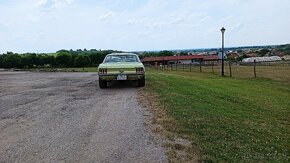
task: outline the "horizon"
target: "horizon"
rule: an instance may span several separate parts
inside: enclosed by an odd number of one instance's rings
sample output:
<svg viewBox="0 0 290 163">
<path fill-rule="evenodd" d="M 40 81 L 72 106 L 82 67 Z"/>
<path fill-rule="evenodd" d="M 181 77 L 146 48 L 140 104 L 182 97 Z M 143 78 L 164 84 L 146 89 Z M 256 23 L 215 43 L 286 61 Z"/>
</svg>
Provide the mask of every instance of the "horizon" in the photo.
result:
<svg viewBox="0 0 290 163">
<path fill-rule="evenodd" d="M 290 12 L 289 8 L 290 1 L 284 0 L 279 1 L 275 0 L 264 1 L 260 0 L 247 1 L 235 0 L 209 1 L 193 0 L 182 1 L 172 0 L 168 1 L 162 0 L 123 1 L 117 0 L 100 0 L 94 1 L 90 0 L 85 2 L 78 0 L 29 0 L 24 2 L 19 0 L 3 1 L 0 0 L 0 8 L 3 14 L 0 15 L 0 55 L 8 51 L 19 53 L 24 53 L 28 52 L 37 53 L 52 53 L 62 49 L 114 49 L 122 51 L 152 51 L 186 49 L 204 49 L 219 48 L 221 44 L 221 35 L 220 28 L 224 26 L 226 28 L 225 37 L 225 47 L 237 47 L 271 45 L 281 45 L 290 43 L 290 22 L 286 21 Z"/>
<path fill-rule="evenodd" d="M 181 51 L 194 50 L 192 51 L 199 50 L 203 50 L 207 51 L 208 50 L 212 50 L 221 49 L 221 47 L 214 47 L 210 48 L 194 48 L 176 49 L 168 49 L 152 50 L 148 50 L 130 51 L 124 51 L 116 49 L 99 49 L 95 48 L 89 49 L 84 48 L 72 49 L 59 49 L 59 50 L 52 52 L 26 52 L 20 53 L 12 51 L 7 51 L 3 53 L 0 53 L 0 55 L 5 54 L 8 52 L 11 52 L 15 54 L 24 54 L 28 53 L 45 54 L 50 54 L 58 52 L 56 51 L 64 50 L 70 51 L 71 50 L 75 51 L 80 50 L 84 51 L 86 49 L 88 51 L 92 50 L 103 51 L 109 50 L 125 52 L 152 52 L 169 51 Z M 249 48 L 266 47 L 272 47 L 284 45 L 290 45 L 290 43 L 284 43 L 286 44 L 272 45 L 252 45 L 240 46 L 224 47 L 226 51 L 228 49 L 245 48 Z"/>
</svg>

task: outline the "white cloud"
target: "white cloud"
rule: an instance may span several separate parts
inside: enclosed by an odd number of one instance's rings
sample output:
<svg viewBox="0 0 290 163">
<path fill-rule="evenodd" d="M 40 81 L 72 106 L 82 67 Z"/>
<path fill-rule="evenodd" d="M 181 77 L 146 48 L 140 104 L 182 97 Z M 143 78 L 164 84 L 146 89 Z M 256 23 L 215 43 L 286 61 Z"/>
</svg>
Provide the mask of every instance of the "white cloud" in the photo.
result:
<svg viewBox="0 0 290 163">
<path fill-rule="evenodd" d="M 111 18 L 115 16 L 115 13 L 111 11 L 110 11 L 105 14 L 99 16 L 99 17 L 101 20 L 105 20 Z"/>
<path fill-rule="evenodd" d="M 126 24 L 131 26 L 132 25 L 136 25 L 138 22 L 135 20 L 128 20 Z"/>
<path fill-rule="evenodd" d="M 290 1 L 288 0 L 271 0 L 264 1 L 260 0 L 223 0 L 219 1 L 205 0 L 148 0 L 136 1 L 132 0 L 128 1 L 118 0 L 89 0 L 85 1 L 77 0 L 25 0 L 27 1 L 15 0 L 4 3 L 0 0 L 0 9 L 2 14 L 0 14 L 0 53 L 8 50 L 12 50 L 16 52 L 29 51 L 55 51 L 61 48 L 75 49 L 78 48 L 94 48 L 98 49 L 108 48 L 124 50 L 176 49 L 184 48 L 216 47 L 220 46 L 220 29 L 223 25 L 227 29 L 226 34 L 226 40 L 227 46 L 274 44 L 290 42 L 290 22 L 288 20 Z"/>
<path fill-rule="evenodd" d="M 38 0 L 35 5 L 36 7 L 47 11 L 58 8 L 69 5 L 73 3 L 73 0 Z"/>
<path fill-rule="evenodd" d="M 6 29 L 10 26 L 7 22 L 3 21 L 1 21 L 0 24 L 0 30 L 2 30 Z"/>
<path fill-rule="evenodd" d="M 244 25 L 245 26 L 243 22 L 238 22 L 237 24 L 231 27 L 231 30 L 235 31 L 239 31 L 243 29 Z"/>
</svg>

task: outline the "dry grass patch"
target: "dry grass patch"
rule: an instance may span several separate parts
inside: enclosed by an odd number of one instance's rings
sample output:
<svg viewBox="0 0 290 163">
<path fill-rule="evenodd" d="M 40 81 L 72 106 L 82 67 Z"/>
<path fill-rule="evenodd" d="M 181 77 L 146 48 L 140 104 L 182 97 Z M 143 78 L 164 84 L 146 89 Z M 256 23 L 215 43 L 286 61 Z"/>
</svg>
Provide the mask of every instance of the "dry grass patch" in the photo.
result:
<svg viewBox="0 0 290 163">
<path fill-rule="evenodd" d="M 158 95 L 150 91 L 146 87 L 139 90 L 138 102 L 152 114 L 150 116 L 146 116 L 145 121 L 146 126 L 148 127 L 155 136 L 161 136 L 163 140 L 163 145 L 166 149 L 166 153 L 169 162 L 198 162 L 199 158 L 198 150 L 195 146 L 185 135 L 181 136 L 176 133 L 178 126 L 173 118 L 169 117 L 166 111 L 166 106 L 160 103 Z"/>
</svg>

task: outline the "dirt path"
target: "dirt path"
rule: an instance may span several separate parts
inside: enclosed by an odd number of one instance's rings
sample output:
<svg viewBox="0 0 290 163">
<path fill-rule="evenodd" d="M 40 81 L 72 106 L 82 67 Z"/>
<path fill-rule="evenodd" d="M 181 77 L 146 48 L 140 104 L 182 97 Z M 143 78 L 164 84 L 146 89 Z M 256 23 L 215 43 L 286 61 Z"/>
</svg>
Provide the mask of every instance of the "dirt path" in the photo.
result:
<svg viewBox="0 0 290 163">
<path fill-rule="evenodd" d="M 1 162 L 109 162 L 166 162 L 165 152 L 157 138 L 153 138 L 144 125 L 144 116 L 148 113 L 137 104 L 137 88 L 131 83 L 125 83 L 112 85 L 110 89 L 100 90 L 97 84 L 97 77 L 95 73 L 36 73 L 22 72 L 18 73 L 8 72 L 0 72 L 0 158 Z"/>
</svg>

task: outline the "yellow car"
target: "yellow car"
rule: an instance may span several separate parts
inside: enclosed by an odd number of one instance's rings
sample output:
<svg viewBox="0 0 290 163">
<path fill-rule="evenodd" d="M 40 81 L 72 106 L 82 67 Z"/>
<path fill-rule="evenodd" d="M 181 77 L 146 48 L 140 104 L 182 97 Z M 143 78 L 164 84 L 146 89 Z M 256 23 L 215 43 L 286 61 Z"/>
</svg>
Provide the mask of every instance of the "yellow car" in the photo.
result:
<svg viewBox="0 0 290 163">
<path fill-rule="evenodd" d="M 138 85 L 138 87 L 144 87 L 145 85 L 145 69 L 138 56 L 138 55 L 131 53 L 111 53 L 113 54 L 108 54 L 105 58 L 102 64 L 100 64 L 98 68 L 99 82 L 99 87 L 102 88 L 107 88 L 107 82 L 115 80 L 120 81 L 131 80 L 136 81 Z"/>
</svg>

